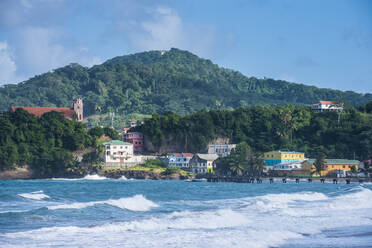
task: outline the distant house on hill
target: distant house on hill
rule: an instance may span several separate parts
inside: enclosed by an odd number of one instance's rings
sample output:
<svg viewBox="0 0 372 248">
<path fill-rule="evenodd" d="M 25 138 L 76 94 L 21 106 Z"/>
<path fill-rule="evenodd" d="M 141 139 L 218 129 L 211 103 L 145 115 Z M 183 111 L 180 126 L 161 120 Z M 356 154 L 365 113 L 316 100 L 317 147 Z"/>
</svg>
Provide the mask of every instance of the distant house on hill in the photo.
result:
<svg viewBox="0 0 372 248">
<path fill-rule="evenodd" d="M 82 99 L 78 98 L 73 100 L 73 104 L 72 108 L 66 108 L 46 107 L 29 107 L 13 106 L 11 107 L 11 111 L 15 112 L 18 108 L 23 109 L 29 113 L 34 115 L 38 117 L 40 117 L 44 114 L 48 112 L 54 111 L 58 112 L 63 113 L 64 117 L 71 120 L 83 121 L 83 104 Z"/>
<path fill-rule="evenodd" d="M 317 103 L 312 105 L 312 109 L 320 112 L 329 111 L 339 112 L 343 112 L 343 103 L 338 103 L 334 101 L 320 101 Z"/>
</svg>

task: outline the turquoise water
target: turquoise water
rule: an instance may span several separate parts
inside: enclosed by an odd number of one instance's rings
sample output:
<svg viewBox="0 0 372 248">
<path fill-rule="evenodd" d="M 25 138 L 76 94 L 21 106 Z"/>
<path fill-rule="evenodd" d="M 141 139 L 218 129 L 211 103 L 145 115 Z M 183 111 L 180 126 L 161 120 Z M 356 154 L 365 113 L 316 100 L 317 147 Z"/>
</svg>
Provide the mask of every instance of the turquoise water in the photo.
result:
<svg viewBox="0 0 372 248">
<path fill-rule="evenodd" d="M 86 180 L 103 178 L 92 177 L 82 180 L 41 180 L 19 181 L 0 181 L 0 247 L 283 247 L 372 247 L 372 184 L 350 184 L 312 183 L 302 182 L 298 184 L 292 181 L 286 184 L 280 182 L 255 184 L 219 183 L 171 181 L 131 180 Z"/>
</svg>

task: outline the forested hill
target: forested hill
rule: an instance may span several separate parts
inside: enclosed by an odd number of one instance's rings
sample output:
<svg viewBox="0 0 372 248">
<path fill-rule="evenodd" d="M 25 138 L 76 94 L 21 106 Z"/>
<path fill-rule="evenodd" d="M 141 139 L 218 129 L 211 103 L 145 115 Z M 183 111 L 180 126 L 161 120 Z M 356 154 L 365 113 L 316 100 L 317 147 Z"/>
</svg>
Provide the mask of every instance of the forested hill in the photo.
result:
<svg viewBox="0 0 372 248">
<path fill-rule="evenodd" d="M 270 79 L 259 79 L 252 77 L 247 77 L 238 72 L 220 67 L 214 64 L 209 60 L 202 59 L 189 52 L 176 49 L 172 49 L 168 51 L 152 51 L 114 58 L 91 68 L 85 68 L 75 63 L 32 78 L 17 85 L 7 85 L 0 88 L 0 111 L 8 110 L 11 105 L 24 106 L 70 106 L 72 99 L 78 96 L 84 97 L 84 111 L 86 116 L 115 110 L 119 115 L 126 115 L 132 113 L 152 114 L 172 111 L 182 115 L 205 108 L 210 109 L 222 109 L 261 104 L 270 105 L 278 105 L 293 104 L 298 105 L 311 104 L 319 100 L 344 100 L 356 105 L 365 103 L 372 99 L 372 94 L 361 94 L 328 89 L 321 89 L 311 86 Z"/>
</svg>

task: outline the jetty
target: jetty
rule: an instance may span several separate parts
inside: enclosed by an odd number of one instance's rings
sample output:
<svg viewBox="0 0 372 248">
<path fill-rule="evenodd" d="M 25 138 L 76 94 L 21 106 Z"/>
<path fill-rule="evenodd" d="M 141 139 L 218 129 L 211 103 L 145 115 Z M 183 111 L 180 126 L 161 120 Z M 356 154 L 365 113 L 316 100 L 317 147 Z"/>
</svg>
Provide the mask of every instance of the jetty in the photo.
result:
<svg viewBox="0 0 372 248">
<path fill-rule="evenodd" d="M 208 182 L 224 182 L 247 183 L 255 183 L 260 184 L 264 181 L 269 181 L 270 184 L 277 183 L 286 183 L 290 181 L 294 181 L 296 183 L 311 183 L 315 181 L 322 183 L 329 182 L 334 184 L 343 183 L 347 184 L 354 183 L 359 183 L 372 182 L 372 178 L 357 178 L 353 177 L 347 178 L 343 178 L 321 177 L 300 177 L 302 178 L 294 177 L 261 177 L 239 176 L 226 176 L 208 175 L 206 178 Z"/>
</svg>

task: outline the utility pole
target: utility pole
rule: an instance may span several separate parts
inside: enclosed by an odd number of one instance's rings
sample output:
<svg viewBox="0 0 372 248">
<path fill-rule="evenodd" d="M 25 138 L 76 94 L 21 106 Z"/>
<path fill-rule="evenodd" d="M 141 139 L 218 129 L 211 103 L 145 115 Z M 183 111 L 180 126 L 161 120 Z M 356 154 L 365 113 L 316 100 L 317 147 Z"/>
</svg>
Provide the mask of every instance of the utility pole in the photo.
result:
<svg viewBox="0 0 372 248">
<path fill-rule="evenodd" d="M 114 130 L 114 125 L 113 125 L 115 113 L 114 112 L 110 112 L 111 122 L 111 126 Z"/>
</svg>

